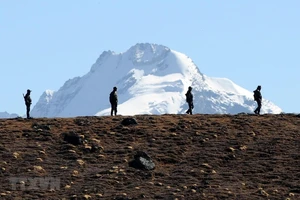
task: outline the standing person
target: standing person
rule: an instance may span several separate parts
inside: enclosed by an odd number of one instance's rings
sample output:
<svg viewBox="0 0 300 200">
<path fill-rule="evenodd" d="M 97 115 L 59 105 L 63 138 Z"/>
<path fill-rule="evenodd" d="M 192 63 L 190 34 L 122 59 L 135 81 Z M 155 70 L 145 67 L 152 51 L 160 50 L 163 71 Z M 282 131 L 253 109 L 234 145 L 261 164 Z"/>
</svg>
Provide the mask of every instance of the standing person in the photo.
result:
<svg viewBox="0 0 300 200">
<path fill-rule="evenodd" d="M 26 107 L 26 111 L 27 119 L 31 118 L 29 112 L 30 114 L 30 107 L 32 103 L 32 101 L 30 96 L 31 92 L 31 90 L 27 89 L 27 92 L 25 96 L 24 97 L 24 93 L 23 95 Z"/>
<path fill-rule="evenodd" d="M 185 93 L 186 97 L 186 101 L 188 104 L 189 108 L 186 112 L 187 114 L 191 114 L 192 116 L 192 109 L 194 108 L 193 101 L 193 94 L 191 93 L 192 89 L 192 88 L 190 85 L 186 94 Z"/>
<path fill-rule="evenodd" d="M 262 105 L 262 96 L 260 90 L 261 92 L 261 87 L 260 85 L 256 87 L 258 88 L 252 92 L 254 92 L 254 99 L 257 103 L 257 107 L 254 111 L 254 113 L 259 115 L 260 114 L 260 110 Z"/>
<path fill-rule="evenodd" d="M 117 113 L 117 108 L 118 100 L 117 91 L 117 87 L 113 87 L 113 90 L 110 94 L 109 101 L 110 99 L 111 109 L 111 116 L 113 116 L 113 112 L 116 117 Z"/>
</svg>

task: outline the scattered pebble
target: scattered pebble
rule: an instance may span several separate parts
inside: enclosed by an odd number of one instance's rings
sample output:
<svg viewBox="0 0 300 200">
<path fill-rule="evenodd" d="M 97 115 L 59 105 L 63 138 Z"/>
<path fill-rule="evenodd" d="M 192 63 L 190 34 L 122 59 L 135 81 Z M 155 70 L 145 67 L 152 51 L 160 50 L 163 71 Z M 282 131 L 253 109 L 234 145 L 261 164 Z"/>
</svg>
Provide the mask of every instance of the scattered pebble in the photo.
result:
<svg viewBox="0 0 300 200">
<path fill-rule="evenodd" d="M 92 197 L 91 196 L 86 194 L 86 195 L 83 196 L 85 200 L 86 199 L 91 199 Z"/>
<path fill-rule="evenodd" d="M 13 155 L 16 159 L 20 156 L 18 152 L 14 152 Z"/>
<path fill-rule="evenodd" d="M 72 187 L 70 185 L 66 185 L 65 188 L 68 189 Z"/>
<path fill-rule="evenodd" d="M 72 176 L 78 176 L 79 174 L 80 173 L 76 170 L 74 170 Z"/>
<path fill-rule="evenodd" d="M 34 171 L 41 173 L 44 173 L 46 171 L 42 168 L 44 167 L 38 166 L 34 166 Z"/>
<path fill-rule="evenodd" d="M 43 159 L 41 158 L 37 158 L 38 161 L 43 162 Z"/>
<path fill-rule="evenodd" d="M 82 166 L 86 163 L 81 159 L 78 159 L 77 162 L 80 166 Z"/>
</svg>

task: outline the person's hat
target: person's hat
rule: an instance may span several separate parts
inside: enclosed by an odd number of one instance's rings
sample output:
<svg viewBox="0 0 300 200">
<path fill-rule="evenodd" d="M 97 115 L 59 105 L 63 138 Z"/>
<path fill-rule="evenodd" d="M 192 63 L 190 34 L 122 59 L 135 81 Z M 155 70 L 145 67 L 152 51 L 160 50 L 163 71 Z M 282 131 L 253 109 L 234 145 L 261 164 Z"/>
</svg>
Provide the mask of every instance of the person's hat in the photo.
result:
<svg viewBox="0 0 300 200">
<path fill-rule="evenodd" d="M 31 90 L 29 89 L 27 89 L 27 92 L 31 92 Z"/>
<path fill-rule="evenodd" d="M 117 87 L 113 87 L 114 90 L 117 90 Z"/>
<path fill-rule="evenodd" d="M 192 89 L 192 87 L 190 86 L 187 88 Z"/>
</svg>

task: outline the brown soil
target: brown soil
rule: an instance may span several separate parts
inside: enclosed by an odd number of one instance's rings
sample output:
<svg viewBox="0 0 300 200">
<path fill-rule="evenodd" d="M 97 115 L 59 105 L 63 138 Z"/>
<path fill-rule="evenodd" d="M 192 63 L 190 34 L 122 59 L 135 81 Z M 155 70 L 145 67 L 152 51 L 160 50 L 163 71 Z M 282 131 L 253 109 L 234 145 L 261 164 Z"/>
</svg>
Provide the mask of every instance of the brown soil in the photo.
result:
<svg viewBox="0 0 300 200">
<path fill-rule="evenodd" d="M 119 124 L 126 116 L 108 117 L 84 117 L 70 118 L 6 119 L 0 120 L 0 199 L 177 199 L 300 199 L 300 115 L 285 114 L 281 115 L 264 115 L 260 116 L 241 114 L 239 115 L 166 115 L 156 116 L 144 115 L 134 116 L 139 125 L 131 126 L 123 126 Z M 27 184 L 33 184 L 28 180 L 23 182 L 19 181 L 14 189 L 10 181 L 12 177 L 19 178 L 54 177 L 60 181 L 59 187 L 43 189 L 40 185 L 36 184 L 37 188 L 33 189 Z M 151 171 L 136 169 L 128 165 L 138 149 L 148 153 L 156 164 L 156 168 Z M 64 141 L 63 134 L 76 131 L 84 140 L 84 144 L 75 146 Z M 98 150 L 91 152 L 91 145 L 97 146 Z"/>
</svg>

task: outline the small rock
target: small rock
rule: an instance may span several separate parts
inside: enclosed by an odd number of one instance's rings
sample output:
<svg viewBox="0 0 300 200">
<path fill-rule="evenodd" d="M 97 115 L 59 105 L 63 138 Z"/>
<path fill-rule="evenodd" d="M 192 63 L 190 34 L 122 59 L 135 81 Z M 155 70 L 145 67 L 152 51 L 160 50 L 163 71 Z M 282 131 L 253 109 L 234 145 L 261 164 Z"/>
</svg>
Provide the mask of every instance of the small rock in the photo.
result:
<svg viewBox="0 0 300 200">
<path fill-rule="evenodd" d="M 261 194 L 261 195 L 265 196 L 269 196 L 269 194 L 264 190 L 262 189 L 264 188 L 259 188 L 259 190 Z"/>
<path fill-rule="evenodd" d="M 100 140 L 95 138 L 91 139 L 91 140 L 97 143 L 100 143 Z"/>
<path fill-rule="evenodd" d="M 20 156 L 18 152 L 14 152 L 13 155 L 16 159 Z"/>
<path fill-rule="evenodd" d="M 86 195 L 83 196 L 85 200 L 86 199 L 91 199 L 92 197 L 91 196 L 86 194 Z"/>
<path fill-rule="evenodd" d="M 76 177 L 77 175 L 78 177 L 79 172 L 76 170 L 74 170 L 72 176 Z"/>
<path fill-rule="evenodd" d="M 85 163 L 83 160 L 79 159 L 78 158 L 77 163 L 81 166 L 83 166 Z"/>
<path fill-rule="evenodd" d="M 41 173 L 44 173 L 46 171 L 42 168 L 44 167 L 38 166 L 34 166 L 34 171 Z"/>
<path fill-rule="evenodd" d="M 196 190 L 194 189 L 191 190 L 192 193 L 196 193 Z"/>
<path fill-rule="evenodd" d="M 209 163 L 204 163 L 200 166 L 210 169 L 212 168 L 213 167 L 208 164 Z"/>
<path fill-rule="evenodd" d="M 279 190 L 275 189 L 274 188 L 273 193 L 278 193 L 278 191 Z"/>
<path fill-rule="evenodd" d="M 289 193 L 289 194 L 290 197 L 294 197 L 295 196 L 294 193 Z"/>
<path fill-rule="evenodd" d="M 242 150 L 242 151 L 247 149 L 247 146 L 243 145 L 244 146 L 240 146 L 239 149 Z"/>
<path fill-rule="evenodd" d="M 83 140 L 85 139 L 85 135 L 81 134 L 81 135 L 78 136 Z"/>
<path fill-rule="evenodd" d="M 227 151 L 232 152 L 236 151 L 235 150 L 233 147 L 229 147 L 227 150 Z"/>
<path fill-rule="evenodd" d="M 86 145 L 84 146 L 85 150 L 90 151 L 92 150 L 92 146 L 88 145 Z"/>
<path fill-rule="evenodd" d="M 154 184 L 158 186 L 163 186 L 163 183 L 157 182 L 159 183 Z"/>
<path fill-rule="evenodd" d="M 37 158 L 38 161 L 43 162 L 43 159 L 41 158 Z"/>
<path fill-rule="evenodd" d="M 44 154 L 46 154 L 45 151 L 39 151 L 39 153 Z"/>
<path fill-rule="evenodd" d="M 72 187 L 70 185 L 66 185 L 65 188 L 68 189 Z"/>
</svg>

